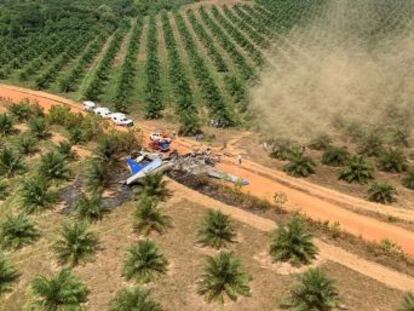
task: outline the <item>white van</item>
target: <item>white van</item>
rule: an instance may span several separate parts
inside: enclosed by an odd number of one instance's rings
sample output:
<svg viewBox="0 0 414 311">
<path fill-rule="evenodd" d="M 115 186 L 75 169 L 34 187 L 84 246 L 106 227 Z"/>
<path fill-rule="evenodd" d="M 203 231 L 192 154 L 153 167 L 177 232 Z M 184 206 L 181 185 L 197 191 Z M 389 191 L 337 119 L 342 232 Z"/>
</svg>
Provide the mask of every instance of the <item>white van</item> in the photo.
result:
<svg viewBox="0 0 414 311">
<path fill-rule="evenodd" d="M 112 113 L 111 112 L 108 108 L 104 107 L 98 107 L 93 110 L 96 115 L 100 116 L 105 119 L 107 119 L 111 118 Z"/>
<path fill-rule="evenodd" d="M 115 125 L 124 126 L 133 126 L 134 123 L 133 122 L 131 119 L 127 118 L 125 114 L 121 113 L 115 113 L 111 114 L 111 119 Z"/>
<path fill-rule="evenodd" d="M 93 111 L 96 107 L 97 109 L 97 107 L 96 103 L 95 103 L 91 101 L 85 101 L 84 100 L 83 105 L 84 110 L 89 111 Z"/>
</svg>

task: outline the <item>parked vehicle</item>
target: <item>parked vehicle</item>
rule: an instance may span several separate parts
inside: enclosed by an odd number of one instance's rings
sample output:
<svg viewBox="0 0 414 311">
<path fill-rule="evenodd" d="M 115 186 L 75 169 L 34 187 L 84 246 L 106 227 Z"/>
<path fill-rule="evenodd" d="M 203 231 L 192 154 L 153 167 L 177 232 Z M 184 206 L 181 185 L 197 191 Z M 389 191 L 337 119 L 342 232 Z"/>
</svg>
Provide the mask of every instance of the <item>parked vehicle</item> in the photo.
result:
<svg viewBox="0 0 414 311">
<path fill-rule="evenodd" d="M 111 118 L 112 113 L 111 112 L 108 108 L 104 107 L 98 107 L 93 110 L 95 114 L 101 116 L 103 118 L 107 119 Z"/>
<path fill-rule="evenodd" d="M 120 113 L 115 113 L 111 114 L 110 118 L 115 125 L 122 126 L 133 126 L 134 122 L 125 115 L 126 114 Z"/>
<path fill-rule="evenodd" d="M 95 103 L 91 101 L 85 101 L 84 100 L 83 105 L 84 110 L 89 111 L 93 111 L 96 107 L 97 109 L 97 107 L 96 103 Z"/>
</svg>

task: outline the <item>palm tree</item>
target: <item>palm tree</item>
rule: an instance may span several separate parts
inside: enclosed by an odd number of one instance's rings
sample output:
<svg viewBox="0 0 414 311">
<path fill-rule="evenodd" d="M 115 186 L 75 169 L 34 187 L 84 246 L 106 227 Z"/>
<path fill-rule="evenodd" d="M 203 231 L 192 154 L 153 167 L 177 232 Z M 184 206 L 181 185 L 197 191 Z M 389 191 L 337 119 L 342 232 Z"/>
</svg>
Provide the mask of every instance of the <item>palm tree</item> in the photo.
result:
<svg viewBox="0 0 414 311">
<path fill-rule="evenodd" d="M 29 119 L 32 113 L 32 111 L 29 103 L 25 101 L 18 103 L 12 103 L 12 104 L 8 106 L 8 110 L 13 117 L 19 122 L 21 122 Z"/>
<path fill-rule="evenodd" d="M 95 193 L 89 197 L 84 194 L 81 195 L 79 199 L 75 202 L 74 207 L 75 212 L 78 214 L 79 218 L 86 220 L 90 222 L 94 222 L 102 219 L 107 210 L 104 205 L 103 198 L 99 192 Z"/>
<path fill-rule="evenodd" d="M 290 262 L 294 265 L 307 264 L 311 262 L 316 257 L 318 250 L 312 241 L 313 237 L 306 228 L 303 218 L 299 216 L 293 216 L 286 225 L 281 226 L 274 231 L 270 246 L 270 254 L 274 261 Z"/>
<path fill-rule="evenodd" d="M 405 187 L 409 189 L 414 190 L 414 169 L 412 168 L 403 176 L 402 181 L 402 183 Z"/>
<path fill-rule="evenodd" d="M 163 310 L 160 304 L 151 299 L 149 291 L 141 288 L 137 286 L 134 286 L 129 288 L 123 289 L 118 292 L 113 300 L 111 301 L 109 311 L 129 311 L 133 310 L 152 311 L 161 311 Z"/>
<path fill-rule="evenodd" d="M 105 188 L 108 188 L 112 184 L 111 175 L 111 169 L 107 163 L 100 160 L 95 159 L 90 161 L 85 174 L 85 179 L 86 185 L 88 190 L 92 192 L 103 192 Z"/>
<path fill-rule="evenodd" d="M 303 155 L 303 152 L 296 152 L 289 157 L 290 162 L 284 165 L 283 170 L 289 174 L 290 175 L 296 177 L 307 177 L 310 175 L 315 173 L 314 169 L 315 165 L 314 161 L 309 157 Z"/>
<path fill-rule="evenodd" d="M 12 134 L 15 133 L 15 130 L 12 118 L 7 114 L 5 113 L 1 114 L 0 115 L 0 135 L 7 136 Z"/>
<path fill-rule="evenodd" d="M 134 213 L 134 222 L 133 227 L 135 231 L 141 234 L 149 235 L 153 231 L 157 232 L 161 234 L 165 232 L 166 228 L 171 227 L 171 218 L 161 213 L 157 206 L 159 202 L 144 194 L 139 200 L 137 208 Z"/>
<path fill-rule="evenodd" d="M 30 120 L 29 124 L 29 128 L 32 135 L 38 139 L 45 139 L 49 137 L 50 136 L 49 127 L 47 120 L 43 117 L 38 117 Z"/>
<path fill-rule="evenodd" d="M 41 175 L 48 179 L 68 179 L 70 172 L 67 166 L 67 164 L 63 155 L 55 151 L 51 151 L 41 157 L 40 162 L 39 171 L 40 175 Z"/>
<path fill-rule="evenodd" d="M 22 213 L 16 216 L 9 215 L 5 219 L 0 225 L 0 243 L 3 248 L 8 249 L 17 249 L 27 245 L 33 244 L 32 243 L 39 238 L 39 233 L 35 226 L 29 219 L 26 215 Z"/>
<path fill-rule="evenodd" d="M 345 167 L 340 171 L 339 175 L 339 179 L 347 181 L 349 183 L 355 182 L 360 183 L 366 183 L 368 180 L 373 178 L 373 168 L 370 163 L 366 161 L 364 157 L 360 156 L 352 156 L 347 162 Z"/>
<path fill-rule="evenodd" d="M 198 293 L 203 296 L 208 302 L 215 301 L 222 303 L 224 303 L 226 297 L 230 298 L 231 300 L 236 301 L 239 295 L 246 296 L 250 296 L 250 287 L 247 285 L 250 280 L 249 275 L 242 271 L 241 268 L 240 261 L 230 252 L 225 252 L 221 251 L 215 258 L 208 255 L 206 265 L 198 283 Z"/>
<path fill-rule="evenodd" d="M 35 298 L 33 305 L 36 308 L 47 311 L 68 310 L 81 310 L 82 303 L 86 301 L 88 291 L 86 286 L 82 283 L 78 277 L 74 275 L 71 269 L 66 268 L 49 278 L 39 275 L 34 278 L 31 283 L 31 288 Z"/>
<path fill-rule="evenodd" d="M 15 282 L 19 276 L 19 274 L 15 269 L 14 267 L 10 265 L 5 256 L 0 252 L 0 297 L 5 293 L 11 290 L 12 288 L 11 286 L 13 282 Z"/>
<path fill-rule="evenodd" d="M 200 228 L 198 232 L 198 243 L 200 243 L 204 246 L 209 246 L 218 249 L 225 246 L 229 243 L 233 243 L 236 235 L 235 231 L 231 223 L 229 216 L 224 214 L 220 211 L 209 210 L 205 218 L 204 218 Z"/>
<path fill-rule="evenodd" d="M 330 147 L 333 141 L 331 137 L 330 136 L 325 134 L 322 134 L 316 137 L 309 143 L 308 148 L 315 150 L 325 150 Z"/>
<path fill-rule="evenodd" d="M 85 261 L 88 259 L 97 251 L 99 242 L 96 236 L 88 230 L 87 223 L 83 222 L 75 222 L 72 224 L 63 224 L 60 233 L 61 237 L 55 242 L 54 248 L 61 263 L 65 264 L 69 264 L 72 266 L 78 265 L 81 261 Z"/>
<path fill-rule="evenodd" d="M 396 197 L 396 190 L 393 186 L 388 184 L 389 183 L 381 182 L 374 182 L 370 187 L 368 190 L 368 197 L 370 201 L 381 203 L 383 204 L 390 203 L 394 202 L 396 200 L 395 195 Z"/>
<path fill-rule="evenodd" d="M 304 149 L 304 147 L 293 141 L 286 139 L 276 139 L 271 141 L 268 143 L 272 146 L 271 147 L 270 157 L 283 161 L 287 160 L 294 154 L 299 153 L 303 153 Z"/>
<path fill-rule="evenodd" d="M 36 212 L 46 209 L 51 208 L 53 204 L 57 201 L 56 193 L 51 191 L 48 183 L 45 179 L 40 176 L 36 176 L 31 178 L 30 178 L 23 181 L 23 185 L 21 191 L 22 202 L 22 206 L 26 212 L 30 214 Z"/>
<path fill-rule="evenodd" d="M 37 143 L 37 139 L 35 138 L 30 134 L 23 134 L 18 137 L 15 145 L 17 150 L 23 155 L 30 155 L 38 151 L 38 149 L 36 145 Z"/>
<path fill-rule="evenodd" d="M 19 155 L 13 150 L 8 148 L 4 148 L 4 149 L 0 151 L 0 175 L 4 175 L 8 178 L 12 177 L 16 174 L 25 170 L 25 166 L 20 155 Z"/>
<path fill-rule="evenodd" d="M 107 135 L 106 135 L 99 139 L 95 150 L 94 153 L 97 158 L 103 161 L 110 163 L 114 163 L 118 158 L 120 151 L 120 141 L 117 135 L 112 133 Z"/>
<path fill-rule="evenodd" d="M 123 274 L 127 280 L 134 279 L 139 282 L 146 283 L 153 281 L 162 274 L 165 274 L 167 270 L 168 261 L 156 245 L 155 243 L 149 240 L 141 240 L 128 249 L 128 252 L 123 267 Z"/>
<path fill-rule="evenodd" d="M 171 194 L 167 187 L 167 182 L 163 178 L 163 173 L 157 173 L 156 174 L 146 175 L 141 181 L 139 187 L 139 194 L 144 195 L 155 198 L 160 201 L 164 201 L 169 198 Z"/>
<path fill-rule="evenodd" d="M 76 152 L 72 149 L 72 144 L 68 141 L 62 141 L 61 143 L 60 141 L 56 147 L 56 151 L 60 154 L 62 155 L 65 160 L 75 160 L 77 155 L 76 156 Z"/>
<path fill-rule="evenodd" d="M 360 143 L 358 149 L 358 153 L 369 157 L 372 156 L 378 156 L 383 152 L 384 148 L 383 146 L 384 142 L 382 136 L 379 131 L 374 129 L 367 134 L 365 134 Z"/>
<path fill-rule="evenodd" d="M 401 308 L 400 307 L 399 311 L 413 311 L 414 309 L 414 294 L 411 292 L 408 292 L 404 298 Z"/>
<path fill-rule="evenodd" d="M 335 166 L 335 167 L 344 165 L 344 163 L 348 160 L 350 155 L 348 151 L 346 149 L 342 147 L 338 147 L 330 146 L 324 152 L 322 156 L 322 163 L 329 166 Z"/>
<path fill-rule="evenodd" d="M 330 279 L 319 269 L 310 269 L 302 274 L 297 285 L 292 288 L 291 292 L 290 305 L 293 310 L 309 310 L 328 311 L 333 309 L 338 306 L 338 296 L 334 281 Z"/>
<path fill-rule="evenodd" d="M 404 154 L 402 150 L 397 148 L 390 148 L 388 149 L 383 151 L 379 156 L 378 161 L 378 165 L 381 170 L 386 172 L 390 172 L 399 173 L 405 171 L 407 168 L 407 161 Z"/>
</svg>

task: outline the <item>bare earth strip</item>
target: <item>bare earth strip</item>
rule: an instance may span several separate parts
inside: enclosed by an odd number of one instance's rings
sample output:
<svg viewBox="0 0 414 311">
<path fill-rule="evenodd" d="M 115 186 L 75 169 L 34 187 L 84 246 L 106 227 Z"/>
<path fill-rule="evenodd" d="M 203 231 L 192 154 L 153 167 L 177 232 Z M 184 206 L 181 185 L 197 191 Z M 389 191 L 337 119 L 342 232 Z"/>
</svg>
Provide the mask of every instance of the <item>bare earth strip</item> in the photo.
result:
<svg viewBox="0 0 414 311">
<path fill-rule="evenodd" d="M 409 254 L 414 254 L 414 233 L 408 231 L 395 226 L 353 213 L 325 200 L 312 195 L 313 187 L 307 192 L 291 188 L 287 184 L 278 183 L 276 179 L 263 177 L 253 171 L 264 170 L 268 173 L 278 175 L 278 172 L 263 168 L 253 163 L 245 163 L 243 168 L 233 164 L 227 159 L 220 167 L 228 171 L 250 179 L 251 185 L 246 189 L 258 197 L 267 198 L 276 191 L 286 191 L 290 202 L 290 207 L 299 208 L 309 216 L 318 219 L 333 221 L 339 221 L 344 229 L 352 233 L 359 234 L 367 240 L 377 240 L 383 238 L 388 238 L 399 243 Z M 405 275 L 366 260 L 345 251 L 337 247 L 331 246 L 321 241 L 317 241 L 322 257 L 341 264 L 345 266 L 394 288 L 402 290 L 414 290 L 414 279 Z M 236 219 L 258 229 L 265 231 L 273 230 L 276 226 L 274 222 L 239 209 L 225 205 L 201 194 L 171 182 L 172 186 L 178 189 L 177 193 L 181 193 L 209 208 L 218 207 Z M 56 104 L 68 105 L 74 110 L 81 111 L 80 105 L 70 100 L 42 92 L 38 92 L 12 86 L 0 85 L 0 97 L 9 98 L 16 101 L 26 98 L 37 102 L 47 109 Z M 175 142 L 185 151 L 192 147 L 189 140 Z M 297 180 L 298 186 L 306 188 L 306 183 L 301 183 Z M 331 195 L 333 191 L 329 190 L 327 196 Z M 146 127 L 143 132 L 150 131 Z M 318 190 L 322 193 L 323 187 Z"/>
</svg>

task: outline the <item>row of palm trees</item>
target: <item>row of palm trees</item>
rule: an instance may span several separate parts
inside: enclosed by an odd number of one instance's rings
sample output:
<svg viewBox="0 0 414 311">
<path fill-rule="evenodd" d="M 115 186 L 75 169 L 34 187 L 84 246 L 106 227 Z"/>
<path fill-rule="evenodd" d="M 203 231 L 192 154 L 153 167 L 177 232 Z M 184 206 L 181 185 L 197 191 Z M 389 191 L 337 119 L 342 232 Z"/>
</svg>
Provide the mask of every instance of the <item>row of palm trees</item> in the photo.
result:
<svg viewBox="0 0 414 311">
<path fill-rule="evenodd" d="M 332 145 L 332 139 L 326 135 L 322 135 L 311 142 L 307 147 L 314 150 L 319 150 L 323 152 L 321 160 L 322 164 L 334 167 L 340 167 L 338 174 L 338 179 L 351 183 L 365 184 L 374 179 L 374 167 L 371 162 L 366 158 L 369 156 L 375 156 L 378 169 L 384 172 L 397 173 L 405 173 L 401 180 L 402 185 L 409 189 L 414 189 L 414 169 L 409 169 L 406 157 L 400 148 L 392 147 L 386 148 L 381 145 L 379 146 L 373 145 L 368 141 L 364 148 L 359 150 L 359 154 L 353 155 L 345 148 Z M 288 161 L 283 168 L 289 175 L 296 177 L 307 177 L 315 173 L 316 162 L 309 156 L 305 155 L 305 147 L 289 140 L 280 139 L 272 142 L 272 148 L 270 156 L 279 160 Z M 373 181 L 370 185 L 367 191 L 367 198 L 371 201 L 385 204 L 395 202 L 397 193 L 396 188 L 388 183 L 380 181 Z"/>
</svg>

